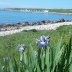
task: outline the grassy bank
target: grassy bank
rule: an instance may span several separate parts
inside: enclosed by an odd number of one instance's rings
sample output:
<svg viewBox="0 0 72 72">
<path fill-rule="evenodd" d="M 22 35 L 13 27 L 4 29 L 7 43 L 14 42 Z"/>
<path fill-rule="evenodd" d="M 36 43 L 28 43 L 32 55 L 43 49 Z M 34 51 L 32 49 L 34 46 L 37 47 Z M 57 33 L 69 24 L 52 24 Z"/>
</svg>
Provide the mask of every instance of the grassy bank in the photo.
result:
<svg viewBox="0 0 72 72">
<path fill-rule="evenodd" d="M 53 12 L 62 13 L 72 13 L 72 9 L 49 9 L 49 12 Z"/>
<path fill-rule="evenodd" d="M 26 30 L 19 33 L 18 33 L 11 35 L 3 37 L 0 37 L 0 62 L 2 62 L 0 66 L 4 64 L 3 61 L 3 57 L 9 56 L 11 59 L 14 58 L 15 58 L 16 61 L 13 61 L 9 62 L 10 72 L 13 72 L 15 71 L 14 70 L 12 71 L 13 67 L 12 64 L 14 65 L 15 64 L 15 66 L 14 68 L 16 68 L 16 70 L 15 72 L 31 72 L 30 71 L 32 72 L 32 67 L 31 69 L 29 68 L 28 70 L 28 67 L 26 68 L 22 66 L 24 64 L 22 63 L 24 62 L 18 64 L 19 60 L 19 51 L 18 53 L 17 48 L 18 44 L 25 44 L 27 47 L 29 51 L 31 51 L 30 48 L 36 49 L 37 48 L 36 45 L 36 39 L 40 37 L 41 35 L 45 35 L 45 36 L 49 35 L 51 38 L 50 39 L 50 43 L 49 43 L 52 48 L 53 46 L 53 48 L 57 46 L 59 47 L 60 45 L 61 47 L 65 44 L 66 45 L 70 43 L 68 43 L 70 39 L 71 42 L 70 37 L 72 37 L 71 34 L 72 36 L 72 25 L 68 25 L 70 26 L 62 26 L 58 28 L 59 29 L 52 31 L 54 30 L 46 31 L 47 30 L 43 31 L 45 30 L 41 31 L 32 30 L 28 31 Z M 39 72 L 41 71 L 37 71 L 36 70 L 35 68 L 35 71 L 34 71 L 34 67 L 33 69 L 33 72 Z M 21 68 L 22 71 L 18 70 L 20 71 L 17 71 L 17 69 L 18 68 Z M 7 71 L 5 72 L 9 72 L 4 69 L 4 71 L 3 72 Z M 61 72 L 57 70 L 56 70 L 55 72 Z M 14 62 L 18 63 L 17 64 L 17 67 L 16 66 L 16 64 Z M 61 39 L 61 45 L 60 43 L 59 39 L 60 41 Z M 72 44 L 69 45 L 72 47 Z M 46 71 L 46 72 L 50 72 L 51 71 Z M 59 62 L 57 59 L 58 63 L 59 63 Z M 31 57 L 29 54 L 28 55 Z M 21 66 L 18 65 L 20 64 Z M 56 69 L 58 68 L 57 66 Z M 37 69 L 39 70 L 38 67 Z M 59 44 L 58 42 L 59 40 Z M 62 53 L 61 55 L 63 55 Z M 32 63 L 34 62 L 32 59 L 33 62 Z M 63 63 L 62 61 L 61 63 Z M 32 65 L 34 64 L 30 64 Z M 51 69 L 53 70 L 55 69 Z M 65 72 L 64 70 L 63 72 Z M 52 71 L 53 72 L 55 71 Z"/>
</svg>

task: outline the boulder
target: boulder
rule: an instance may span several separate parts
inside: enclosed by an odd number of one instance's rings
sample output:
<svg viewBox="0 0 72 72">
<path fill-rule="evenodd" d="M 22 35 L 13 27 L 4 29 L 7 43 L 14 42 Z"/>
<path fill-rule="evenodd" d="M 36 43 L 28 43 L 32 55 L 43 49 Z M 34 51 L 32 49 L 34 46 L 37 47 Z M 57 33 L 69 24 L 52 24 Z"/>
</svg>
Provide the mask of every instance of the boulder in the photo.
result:
<svg viewBox="0 0 72 72">
<path fill-rule="evenodd" d="M 40 22 L 44 23 L 50 23 L 52 21 L 46 20 L 44 20 Z"/>
</svg>

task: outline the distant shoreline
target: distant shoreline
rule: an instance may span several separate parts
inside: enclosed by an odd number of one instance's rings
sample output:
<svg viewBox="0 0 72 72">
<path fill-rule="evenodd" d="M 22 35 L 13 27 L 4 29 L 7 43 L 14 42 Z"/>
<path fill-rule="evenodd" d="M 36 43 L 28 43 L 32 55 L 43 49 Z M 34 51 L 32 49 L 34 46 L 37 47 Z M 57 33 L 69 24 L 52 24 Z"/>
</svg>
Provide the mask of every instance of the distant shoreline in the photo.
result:
<svg viewBox="0 0 72 72">
<path fill-rule="evenodd" d="M 68 12 L 63 13 L 65 12 L 52 12 L 48 11 L 50 12 L 46 12 L 40 11 L 42 12 L 38 11 L 29 11 L 17 10 L 0 10 L 2 11 L 6 11 L 17 12 L 27 12 L 38 13 L 51 13 L 60 14 L 71 15 L 72 15 L 72 13 L 68 13 L 70 12 L 66 13 Z"/>
<path fill-rule="evenodd" d="M 16 12 L 27 12 L 38 13 L 47 13 L 49 12 L 40 11 L 42 12 L 38 11 L 29 11 L 17 10 L 0 10 L 1 11 L 5 11 Z"/>
<path fill-rule="evenodd" d="M 50 12 L 48 13 L 60 14 L 71 15 L 72 15 L 72 13 L 66 13 L 54 12 Z"/>
</svg>

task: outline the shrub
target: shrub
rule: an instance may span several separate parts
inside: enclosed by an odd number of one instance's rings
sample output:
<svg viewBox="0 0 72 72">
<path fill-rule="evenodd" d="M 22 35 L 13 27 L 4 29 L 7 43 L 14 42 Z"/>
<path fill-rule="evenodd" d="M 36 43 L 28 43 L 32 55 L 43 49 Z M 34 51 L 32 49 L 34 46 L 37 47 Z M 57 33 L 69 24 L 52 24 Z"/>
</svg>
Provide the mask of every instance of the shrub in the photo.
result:
<svg viewBox="0 0 72 72">
<path fill-rule="evenodd" d="M 29 31 L 36 32 L 38 31 L 36 29 L 32 29 Z"/>
</svg>

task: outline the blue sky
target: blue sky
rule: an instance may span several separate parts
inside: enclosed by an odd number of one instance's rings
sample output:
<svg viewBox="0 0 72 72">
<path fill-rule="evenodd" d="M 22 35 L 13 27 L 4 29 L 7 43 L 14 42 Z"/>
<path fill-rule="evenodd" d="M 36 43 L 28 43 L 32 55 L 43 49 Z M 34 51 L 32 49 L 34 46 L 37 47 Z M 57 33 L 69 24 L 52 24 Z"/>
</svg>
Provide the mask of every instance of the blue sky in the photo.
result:
<svg viewBox="0 0 72 72">
<path fill-rule="evenodd" d="M 25 8 L 66 8 L 64 9 L 68 8 L 72 8 L 72 0 L 0 0 L 0 8 L 11 8 L 15 7 L 18 8 L 16 7 Z"/>
</svg>

